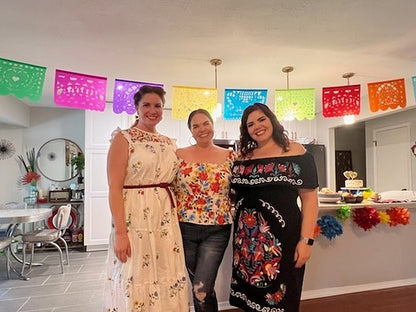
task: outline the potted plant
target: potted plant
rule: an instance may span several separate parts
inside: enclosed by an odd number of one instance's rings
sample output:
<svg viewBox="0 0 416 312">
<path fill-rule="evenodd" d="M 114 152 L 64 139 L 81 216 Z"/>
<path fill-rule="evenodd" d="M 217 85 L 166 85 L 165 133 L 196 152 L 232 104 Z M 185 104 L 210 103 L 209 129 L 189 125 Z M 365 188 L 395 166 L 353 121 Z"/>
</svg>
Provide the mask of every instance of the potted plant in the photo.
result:
<svg viewBox="0 0 416 312">
<path fill-rule="evenodd" d="M 85 159 L 84 154 L 81 154 L 81 153 L 77 156 L 76 156 L 71 159 L 71 165 L 75 166 L 75 170 L 77 171 L 78 177 L 78 182 L 79 184 L 83 183 L 83 179 L 82 170 L 84 169 L 85 165 Z"/>
</svg>

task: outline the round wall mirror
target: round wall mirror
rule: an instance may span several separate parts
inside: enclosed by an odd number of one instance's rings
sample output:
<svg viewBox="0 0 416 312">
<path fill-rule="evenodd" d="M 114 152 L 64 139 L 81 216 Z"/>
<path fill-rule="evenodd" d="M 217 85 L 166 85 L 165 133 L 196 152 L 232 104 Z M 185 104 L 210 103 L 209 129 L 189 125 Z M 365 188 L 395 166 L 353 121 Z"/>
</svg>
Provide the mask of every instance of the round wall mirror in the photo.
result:
<svg viewBox="0 0 416 312">
<path fill-rule="evenodd" d="M 38 169 L 41 174 L 52 181 L 61 182 L 70 180 L 77 176 L 76 166 L 71 164 L 73 158 L 83 154 L 81 148 L 74 142 L 70 140 L 62 138 L 58 138 L 56 139 L 52 139 L 41 146 L 37 154 L 36 164 Z"/>
</svg>

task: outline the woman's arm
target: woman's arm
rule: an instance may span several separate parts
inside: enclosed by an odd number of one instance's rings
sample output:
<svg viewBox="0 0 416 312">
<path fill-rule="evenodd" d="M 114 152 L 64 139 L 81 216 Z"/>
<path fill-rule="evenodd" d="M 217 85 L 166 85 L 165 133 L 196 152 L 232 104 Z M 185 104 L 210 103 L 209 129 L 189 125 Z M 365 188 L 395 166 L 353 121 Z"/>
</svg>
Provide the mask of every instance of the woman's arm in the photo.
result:
<svg viewBox="0 0 416 312">
<path fill-rule="evenodd" d="M 109 188 L 109 203 L 115 230 L 114 251 L 117 258 L 122 262 L 126 262 L 127 258 L 131 256 L 131 249 L 129 240 L 127 234 L 127 229 L 125 219 L 123 192 L 124 179 L 125 179 L 129 153 L 128 143 L 120 131 L 115 137 L 110 146 L 107 159 L 107 172 Z"/>
<path fill-rule="evenodd" d="M 308 238 L 313 238 L 314 231 L 318 214 L 318 204 L 317 189 L 300 189 L 299 194 L 302 204 L 302 218 L 301 233 L 301 237 Z M 295 267 L 299 268 L 303 266 L 311 256 L 311 246 L 306 244 L 304 241 L 300 240 L 298 243 L 295 251 L 294 260 L 296 262 Z"/>
</svg>

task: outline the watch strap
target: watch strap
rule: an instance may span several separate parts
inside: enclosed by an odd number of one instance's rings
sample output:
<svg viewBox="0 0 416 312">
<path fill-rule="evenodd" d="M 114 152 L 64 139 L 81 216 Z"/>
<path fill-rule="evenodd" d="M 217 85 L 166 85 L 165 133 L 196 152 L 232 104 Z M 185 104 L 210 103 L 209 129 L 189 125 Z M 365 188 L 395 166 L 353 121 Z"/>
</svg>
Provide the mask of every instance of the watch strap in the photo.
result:
<svg viewBox="0 0 416 312">
<path fill-rule="evenodd" d="M 310 246 L 312 246 L 314 242 L 314 239 L 305 237 L 301 237 L 301 239 L 300 240 L 306 244 Z"/>
</svg>

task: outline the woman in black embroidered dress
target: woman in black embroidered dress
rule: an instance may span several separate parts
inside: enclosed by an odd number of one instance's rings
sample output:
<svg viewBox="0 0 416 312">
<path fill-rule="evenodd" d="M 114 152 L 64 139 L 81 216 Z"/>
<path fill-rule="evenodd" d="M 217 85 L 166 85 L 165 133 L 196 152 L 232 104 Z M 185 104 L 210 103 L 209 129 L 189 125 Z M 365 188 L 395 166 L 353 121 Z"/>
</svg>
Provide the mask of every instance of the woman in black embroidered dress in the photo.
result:
<svg viewBox="0 0 416 312">
<path fill-rule="evenodd" d="M 241 160 L 234 162 L 231 184 L 236 193 L 236 216 L 234 226 L 233 249 L 233 267 L 230 299 L 230 303 L 246 311 L 283 312 L 297 312 L 299 308 L 305 265 L 311 254 L 312 239 L 317 217 L 318 207 L 317 190 L 318 186 L 316 168 L 312 155 L 306 152 L 302 145 L 289 140 L 283 127 L 269 108 L 265 104 L 255 103 L 245 109 L 241 120 L 240 131 L 240 144 Z M 297 199 L 299 195 L 302 208 L 298 208 Z"/>
</svg>

